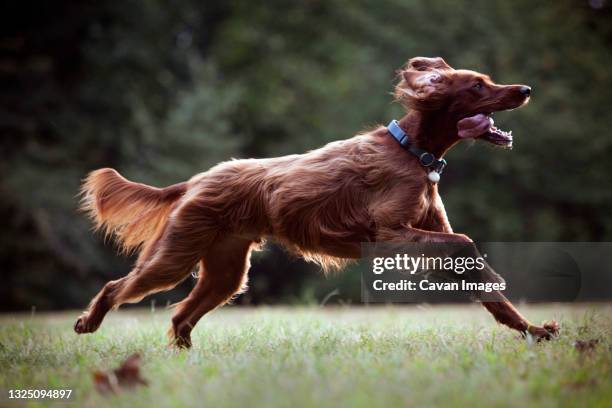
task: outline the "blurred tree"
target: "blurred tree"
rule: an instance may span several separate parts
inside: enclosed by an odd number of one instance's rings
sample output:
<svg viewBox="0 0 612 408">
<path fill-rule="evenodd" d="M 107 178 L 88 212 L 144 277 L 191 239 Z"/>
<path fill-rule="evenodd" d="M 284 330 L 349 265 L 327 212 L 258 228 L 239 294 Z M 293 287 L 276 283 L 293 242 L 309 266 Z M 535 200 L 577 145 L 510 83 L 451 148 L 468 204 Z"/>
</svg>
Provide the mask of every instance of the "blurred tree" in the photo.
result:
<svg viewBox="0 0 612 408">
<path fill-rule="evenodd" d="M 126 273 L 129 263 L 112 255 L 112 247 L 90 233 L 87 221 L 75 212 L 79 181 L 90 169 L 113 166 L 129 178 L 154 185 L 173 184 L 230 157 L 260 157 L 301 152 L 334 140 L 349 137 L 367 126 L 387 121 L 402 114 L 390 97 L 395 70 L 413 55 L 441 55 L 452 65 L 490 73 L 496 81 L 529 83 L 535 90 L 529 107 L 509 114 L 498 114 L 495 119 L 516 133 L 515 151 L 510 153 L 467 142 L 449 154 L 450 165 L 440 186 L 454 227 L 480 240 L 607 240 L 612 239 L 611 120 L 609 113 L 612 88 L 610 7 L 607 3 L 570 0 L 548 3 L 521 0 L 510 2 L 479 0 L 468 4 L 451 0 L 424 1 L 324 0 L 251 2 L 244 0 L 170 3 L 156 0 L 144 3 L 130 0 L 121 2 L 11 2 L 2 5 L 2 16 L 11 16 L 1 28 L 0 50 L 1 112 L 0 215 L 7 221 L 0 238 L 0 259 L 5 283 L 0 290 L 0 308 L 45 308 L 82 306 L 106 279 Z M 358 300 L 358 274 L 345 275 L 313 289 L 318 275 L 296 271 L 313 269 L 298 261 L 284 258 L 281 251 L 273 249 L 256 257 L 252 273 L 252 292 L 241 301 L 268 302 L 325 297 L 337 282 L 350 290 L 350 297 Z"/>
</svg>

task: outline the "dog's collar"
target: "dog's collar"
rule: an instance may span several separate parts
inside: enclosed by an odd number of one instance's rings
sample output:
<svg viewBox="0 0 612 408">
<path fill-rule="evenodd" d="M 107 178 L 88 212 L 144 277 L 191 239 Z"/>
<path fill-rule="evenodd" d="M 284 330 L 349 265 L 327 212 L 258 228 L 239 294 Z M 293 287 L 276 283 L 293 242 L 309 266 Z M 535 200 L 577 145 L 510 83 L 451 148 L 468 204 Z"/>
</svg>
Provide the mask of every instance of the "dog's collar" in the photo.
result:
<svg viewBox="0 0 612 408">
<path fill-rule="evenodd" d="M 438 182 L 443 171 L 447 164 L 446 160 L 442 158 L 438 159 L 432 154 L 423 149 L 419 148 L 410 142 L 409 136 L 400 126 L 398 120 L 392 120 L 387 126 L 388 131 L 399 143 L 403 148 L 418 158 L 421 165 L 430 170 L 428 174 L 428 179 L 434 183 Z"/>
</svg>

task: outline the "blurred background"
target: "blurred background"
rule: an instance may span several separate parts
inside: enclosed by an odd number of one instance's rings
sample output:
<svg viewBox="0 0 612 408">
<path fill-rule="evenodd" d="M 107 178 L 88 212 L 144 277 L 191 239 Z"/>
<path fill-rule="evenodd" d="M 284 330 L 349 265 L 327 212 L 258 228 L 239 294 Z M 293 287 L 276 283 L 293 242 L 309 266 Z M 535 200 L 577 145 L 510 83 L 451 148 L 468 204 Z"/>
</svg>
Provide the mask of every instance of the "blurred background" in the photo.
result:
<svg viewBox="0 0 612 408">
<path fill-rule="evenodd" d="M 159 1 L 101 1 L 5 2 L 1 5 L 0 66 L 0 223 L 0 310 L 83 308 L 104 282 L 125 274 L 134 260 L 115 255 L 113 245 L 90 231 L 91 224 L 76 210 L 79 181 L 91 169 L 113 166 L 130 179 L 160 187 L 182 181 L 222 160 L 299 153 L 337 139 L 348 138 L 365 127 L 402 115 L 390 96 L 396 69 L 412 56 L 443 56 L 450 65 L 488 73 L 499 83 L 527 83 L 535 90 L 529 107 L 509 114 L 496 114 L 497 124 L 515 132 L 515 151 L 507 152 L 477 143 L 463 143 L 447 155 L 450 164 L 440 186 L 453 228 L 482 241 L 612 241 L 612 52 L 612 9 L 608 0 L 530 1 L 380 0 Z M 317 268 L 290 256 L 273 245 L 254 255 L 249 292 L 235 302 L 239 304 L 308 303 L 355 303 L 360 299 L 360 274 L 350 272 L 324 278 Z M 194 283 L 190 277 L 176 290 L 153 298 L 160 305 L 182 298 Z"/>
</svg>

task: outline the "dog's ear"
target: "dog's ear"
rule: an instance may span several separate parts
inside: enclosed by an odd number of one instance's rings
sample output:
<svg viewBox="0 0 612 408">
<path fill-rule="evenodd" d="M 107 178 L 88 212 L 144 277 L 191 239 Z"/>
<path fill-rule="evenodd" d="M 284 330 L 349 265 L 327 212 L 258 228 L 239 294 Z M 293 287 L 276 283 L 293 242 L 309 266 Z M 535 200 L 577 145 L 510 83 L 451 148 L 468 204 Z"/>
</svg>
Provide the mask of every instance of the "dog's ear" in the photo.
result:
<svg viewBox="0 0 612 408">
<path fill-rule="evenodd" d="M 449 74 L 443 70 L 427 70 L 417 71 L 413 69 L 399 71 L 400 80 L 395 89 L 395 97 L 404 107 L 423 111 L 440 109 L 444 104 L 447 99 L 448 87 L 450 80 Z"/>
<path fill-rule="evenodd" d="M 409 60 L 404 67 L 404 70 L 410 70 L 423 71 L 435 69 L 453 69 L 446 62 L 443 58 L 439 57 L 432 58 L 424 57 L 416 57 Z"/>
</svg>

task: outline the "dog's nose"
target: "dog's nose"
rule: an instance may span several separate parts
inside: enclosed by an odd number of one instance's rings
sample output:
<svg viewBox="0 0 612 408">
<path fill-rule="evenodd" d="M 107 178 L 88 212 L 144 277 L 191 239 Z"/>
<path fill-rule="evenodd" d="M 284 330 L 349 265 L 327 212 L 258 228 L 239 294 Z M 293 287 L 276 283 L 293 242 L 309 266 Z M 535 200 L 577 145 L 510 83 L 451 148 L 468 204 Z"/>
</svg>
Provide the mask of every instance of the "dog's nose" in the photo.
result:
<svg viewBox="0 0 612 408">
<path fill-rule="evenodd" d="M 530 96 L 531 92 L 531 88 L 528 86 L 521 86 L 520 90 L 519 90 L 523 95 Z"/>
</svg>

